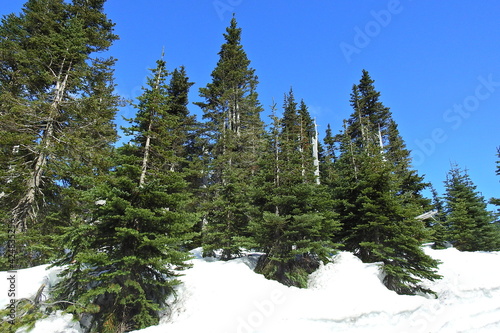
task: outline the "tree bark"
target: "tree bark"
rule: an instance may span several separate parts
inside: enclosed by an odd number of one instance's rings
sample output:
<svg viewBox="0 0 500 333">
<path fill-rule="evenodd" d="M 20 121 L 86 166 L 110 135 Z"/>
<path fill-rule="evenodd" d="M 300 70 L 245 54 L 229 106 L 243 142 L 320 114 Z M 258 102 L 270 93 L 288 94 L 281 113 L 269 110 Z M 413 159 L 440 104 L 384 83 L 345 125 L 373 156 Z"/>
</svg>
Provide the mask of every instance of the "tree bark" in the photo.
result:
<svg viewBox="0 0 500 333">
<path fill-rule="evenodd" d="M 148 130 L 146 136 L 146 140 L 144 148 L 144 152 L 139 183 L 139 187 L 143 187 L 145 183 L 148 166 L 151 147 L 151 133 L 154 119 L 155 111 L 154 112 L 154 105 L 152 110 L 151 110 L 149 123 L 148 126 Z M 156 81 L 154 89 L 155 90 L 159 88 L 160 78 L 162 74 L 162 70 L 160 66 L 159 72 L 156 75 Z M 162 56 L 163 58 L 163 53 Z"/>
<path fill-rule="evenodd" d="M 12 213 L 12 224 L 17 232 L 23 232 L 27 230 L 28 226 L 28 219 L 35 223 L 39 208 L 37 202 L 37 196 L 41 194 L 40 189 L 44 172 L 49 154 L 48 152 L 53 144 L 54 133 L 60 106 L 63 100 L 69 75 L 72 65 L 70 62 L 66 70 L 65 69 L 64 59 L 56 81 L 54 91 L 54 99 L 50 106 L 50 110 L 46 126 L 43 132 L 41 141 L 38 145 L 40 148 L 35 160 L 34 167 L 27 182 L 27 189 L 26 193 L 19 201 Z"/>
<path fill-rule="evenodd" d="M 315 170 L 314 171 L 315 180 L 316 184 L 320 185 L 320 176 L 319 161 L 318 140 L 318 135 L 317 124 L 314 120 L 314 124 L 315 130 L 312 145 L 313 145 L 312 149 L 313 153 L 313 162 Z"/>
</svg>

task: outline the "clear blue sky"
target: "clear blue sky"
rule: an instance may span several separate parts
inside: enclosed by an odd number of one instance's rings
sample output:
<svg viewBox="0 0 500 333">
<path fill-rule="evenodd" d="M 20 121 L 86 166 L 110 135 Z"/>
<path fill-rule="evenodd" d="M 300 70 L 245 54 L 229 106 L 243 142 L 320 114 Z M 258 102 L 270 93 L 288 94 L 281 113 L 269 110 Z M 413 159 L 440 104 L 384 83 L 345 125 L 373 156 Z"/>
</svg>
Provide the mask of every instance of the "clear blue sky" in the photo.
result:
<svg viewBox="0 0 500 333">
<path fill-rule="evenodd" d="M 133 0 L 108 0 L 105 7 L 108 15 L 116 24 L 116 32 L 121 38 L 111 47 L 110 54 L 118 59 L 116 79 L 118 93 L 127 98 L 137 97 L 148 73 L 164 48 L 169 69 L 184 65 L 191 80 L 195 82 L 190 95 L 191 101 L 199 101 L 198 88 L 206 85 L 218 59 L 217 54 L 223 41 L 222 35 L 234 12 L 243 31 L 242 44 L 260 80 L 258 90 L 261 102 L 268 111 L 273 99 L 281 106 L 284 93 L 293 87 L 296 98 L 305 100 L 323 132 L 329 122 L 336 133 L 341 128 L 342 120 L 350 115 L 349 96 L 353 84 L 359 81 L 362 69 L 368 70 L 381 94 L 382 102 L 390 108 L 409 149 L 413 151 L 415 168 L 442 193 L 444 179 L 452 161 L 467 169 L 473 181 L 486 198 L 500 197 L 500 177 L 495 176 L 496 147 L 500 145 L 500 4 L 497 0 L 467 1 L 396 0 L 368 1 L 213 0 Z M 8 0 L 0 5 L 0 14 L 19 12 L 25 0 Z M 119 115 L 132 116 L 135 110 L 126 106 Z M 191 104 L 191 112 L 200 115 L 199 108 Z"/>
</svg>

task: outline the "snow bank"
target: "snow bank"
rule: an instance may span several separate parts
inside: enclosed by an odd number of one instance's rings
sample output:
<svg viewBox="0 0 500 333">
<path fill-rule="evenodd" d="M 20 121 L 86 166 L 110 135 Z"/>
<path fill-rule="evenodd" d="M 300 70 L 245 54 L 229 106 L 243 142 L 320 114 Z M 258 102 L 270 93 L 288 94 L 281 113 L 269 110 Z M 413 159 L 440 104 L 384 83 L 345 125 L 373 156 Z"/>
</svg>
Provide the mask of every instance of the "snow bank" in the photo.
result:
<svg viewBox="0 0 500 333">
<path fill-rule="evenodd" d="M 62 268 L 58 267 L 49 268 L 49 264 L 26 269 L 18 270 L 16 274 L 16 299 L 27 298 L 33 297 L 44 283 L 46 285 L 42 294 L 42 300 L 48 298 L 50 288 L 54 286 L 59 279 L 57 275 L 61 272 Z M 72 320 L 73 315 L 67 314 L 63 314 L 59 311 L 44 319 L 37 322 L 34 328 L 28 333 L 82 333 L 79 323 Z M 3 307 L 9 303 L 10 299 L 8 291 L 10 282 L 7 279 L 13 274 L 9 272 L 1 272 L 0 287 L 0 306 Z M 28 331 L 24 329 L 19 329 L 16 333 L 27 333 Z"/>
<path fill-rule="evenodd" d="M 16 281 L 17 286 L 16 291 L 16 298 L 28 298 L 36 294 L 36 293 L 42 284 L 48 285 L 45 291 L 56 283 L 58 278 L 57 276 L 60 272 L 61 268 L 56 267 L 48 269 L 49 264 L 26 269 L 17 270 Z M 7 279 L 11 273 L 5 272 L 1 272 L 0 287 L 0 306 L 4 306 L 9 303 L 9 298 L 7 290 L 9 289 L 9 282 Z"/>
<path fill-rule="evenodd" d="M 37 321 L 34 328 L 29 331 L 22 328 L 18 329 L 16 333 L 84 333 L 81 329 L 80 325 L 77 321 L 73 321 L 73 316 L 70 314 L 62 314 L 62 311 L 57 311 L 57 313 L 50 316 L 44 319 Z"/>
<path fill-rule="evenodd" d="M 439 299 L 420 296 L 402 296 L 386 289 L 382 283 L 378 264 L 365 264 L 349 252 L 342 252 L 333 257 L 333 262 L 322 266 L 310 276 L 308 289 L 287 287 L 253 272 L 258 256 L 252 255 L 226 262 L 201 258 L 199 249 L 193 251 L 193 265 L 181 279 L 184 283 L 178 287 L 177 301 L 163 317 L 159 325 L 136 331 L 141 333 L 186 332 L 222 333 L 331 332 L 399 332 L 423 333 L 436 332 L 500 332 L 500 252 L 460 252 L 455 249 L 437 250 L 425 248 L 426 253 L 442 261 L 439 272 L 444 279 L 433 282 L 427 281 L 426 286 L 437 292 Z M 19 271 L 21 290 L 27 295 L 36 292 L 41 281 L 54 281 L 55 270 L 45 271 L 45 266 Z M 48 333 L 63 332 L 80 333 L 79 328 L 68 316 L 56 315 L 37 323 L 34 333 Z M 3 292 L 0 299 L 3 305 L 7 302 Z M 2 281 L 2 288 L 7 285 Z"/>
<path fill-rule="evenodd" d="M 426 332 L 500 332 L 500 253 L 464 253 L 454 249 L 436 250 L 425 248 L 426 253 L 442 261 L 439 272 L 445 278 L 434 282 L 427 281 L 426 286 L 438 293 L 439 299 L 421 296 L 402 296 L 390 291 L 382 283 L 378 264 L 364 264 L 351 253 L 341 252 L 333 258 L 333 262 L 322 266 L 310 276 L 309 289 L 298 289 L 267 280 L 252 271 L 251 258 L 242 258 L 228 262 L 208 261 L 197 255 L 192 267 L 182 279 L 184 283 L 178 290 L 178 301 L 158 326 L 136 331 L 142 333 L 179 332 L 200 332 L 215 333 L 228 332 L 245 333 L 284 332 L 291 333 L 316 332 L 360 332 Z"/>
</svg>

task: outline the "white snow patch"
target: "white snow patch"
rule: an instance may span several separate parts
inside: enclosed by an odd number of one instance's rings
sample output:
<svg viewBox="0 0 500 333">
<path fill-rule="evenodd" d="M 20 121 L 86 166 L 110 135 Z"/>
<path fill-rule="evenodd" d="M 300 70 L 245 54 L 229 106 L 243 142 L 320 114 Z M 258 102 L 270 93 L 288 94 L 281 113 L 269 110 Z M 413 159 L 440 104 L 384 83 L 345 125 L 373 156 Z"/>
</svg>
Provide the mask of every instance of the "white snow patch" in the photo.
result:
<svg viewBox="0 0 500 333">
<path fill-rule="evenodd" d="M 42 301 L 48 298 L 50 294 L 50 289 L 56 284 L 59 279 L 58 274 L 62 271 L 62 267 L 57 267 L 49 268 L 49 265 L 43 265 L 32 268 L 17 270 L 16 275 L 16 282 L 15 299 L 29 298 L 34 296 L 42 285 L 46 284 L 42 294 Z M 60 311 L 57 312 L 44 319 L 38 321 L 33 329 L 28 333 L 82 333 L 80 325 L 77 321 L 73 321 L 73 316 L 69 314 L 64 314 Z M 1 272 L 0 289 L 0 306 L 4 307 L 11 301 L 8 293 L 10 281 L 6 279 L 14 273 L 10 272 Z M 27 333 L 27 329 L 21 328 L 15 333 Z"/>
<path fill-rule="evenodd" d="M 500 252 L 461 252 L 455 249 L 437 250 L 425 248 L 426 253 L 442 261 L 439 272 L 444 278 L 433 282 L 427 280 L 424 285 L 438 293 L 439 299 L 420 296 L 402 296 L 388 290 L 382 283 L 378 264 L 364 264 L 351 253 L 341 252 L 332 258 L 332 262 L 322 266 L 310 276 L 308 289 L 287 287 L 275 281 L 268 280 L 253 271 L 259 254 L 251 255 L 225 262 L 210 258 L 202 258 L 200 249 L 193 250 L 192 268 L 186 270 L 180 279 L 184 283 L 177 288 L 177 300 L 163 317 L 159 325 L 136 331 L 142 333 L 184 332 L 227 333 L 263 333 L 344 332 L 355 333 L 368 332 L 455 333 L 500 332 Z M 36 292 L 41 282 L 54 280 L 57 269 L 45 270 L 46 265 L 19 271 L 19 290 L 24 292 L 25 297 Z M 63 332 L 80 333 L 78 325 L 71 321 L 71 316 L 58 314 L 39 322 L 33 332 L 48 333 Z M 6 304 L 5 292 L 0 297 L 1 304 Z M 7 284 L 3 280 L 0 288 L 5 288 Z"/>
<path fill-rule="evenodd" d="M 36 322 L 35 326 L 32 330 L 28 330 L 23 328 L 18 329 L 16 333 L 79 333 L 83 333 L 79 323 L 73 320 L 73 316 L 70 314 L 63 314 L 62 311 L 57 311 L 56 313 Z"/>
<path fill-rule="evenodd" d="M 16 280 L 17 287 L 15 292 L 16 294 L 15 299 L 27 298 L 34 296 L 42 284 L 47 284 L 43 294 L 47 295 L 48 289 L 56 284 L 59 278 L 57 276 L 63 269 L 59 267 L 55 267 L 48 269 L 49 265 L 42 265 L 31 268 L 17 270 L 16 276 L 17 282 Z M 5 272 L 1 272 L 0 285 L 0 306 L 4 306 L 9 303 L 10 297 L 8 296 L 9 282 L 7 279 L 13 273 Z"/>
</svg>

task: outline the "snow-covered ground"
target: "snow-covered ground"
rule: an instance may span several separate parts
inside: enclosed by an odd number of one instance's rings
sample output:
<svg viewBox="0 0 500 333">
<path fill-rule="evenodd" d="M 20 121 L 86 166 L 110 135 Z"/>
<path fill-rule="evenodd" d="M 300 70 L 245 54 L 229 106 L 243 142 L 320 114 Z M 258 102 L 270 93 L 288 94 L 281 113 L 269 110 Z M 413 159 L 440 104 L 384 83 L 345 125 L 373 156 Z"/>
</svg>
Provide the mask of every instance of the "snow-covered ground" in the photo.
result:
<svg viewBox="0 0 500 333">
<path fill-rule="evenodd" d="M 349 252 L 341 252 L 334 257 L 334 262 L 321 267 L 311 275 L 308 289 L 287 287 L 253 272 L 258 256 L 251 255 L 226 262 L 201 258 L 199 249 L 194 251 L 193 267 L 180 279 L 184 282 L 178 289 L 177 301 L 163 317 L 160 325 L 137 331 L 138 333 L 191 332 L 218 333 L 236 333 L 371 332 L 420 332 L 424 333 L 435 332 L 500 332 L 500 252 L 460 252 L 456 249 L 436 250 L 425 248 L 426 253 L 442 261 L 439 271 L 443 279 L 425 284 L 439 294 L 439 298 L 419 296 L 402 296 L 386 289 L 381 282 L 377 264 L 364 264 Z M 18 287 L 21 298 L 35 294 L 42 282 L 53 284 L 56 280 L 57 268 L 46 270 L 47 265 L 18 271 Z M 71 316 L 55 315 L 39 322 L 31 333 L 80 333 L 79 324 L 71 321 Z M 6 278 L 1 278 L 0 285 L 0 304 L 4 305 L 8 303 Z"/>
</svg>

